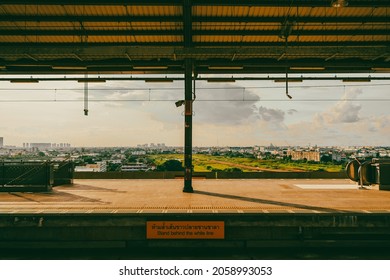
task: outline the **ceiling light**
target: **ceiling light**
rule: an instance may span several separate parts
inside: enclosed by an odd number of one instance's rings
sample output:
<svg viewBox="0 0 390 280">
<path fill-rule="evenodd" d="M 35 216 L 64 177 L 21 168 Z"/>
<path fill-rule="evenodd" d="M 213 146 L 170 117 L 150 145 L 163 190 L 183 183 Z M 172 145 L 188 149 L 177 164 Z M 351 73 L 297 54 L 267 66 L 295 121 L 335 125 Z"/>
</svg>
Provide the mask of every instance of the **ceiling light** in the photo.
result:
<svg viewBox="0 0 390 280">
<path fill-rule="evenodd" d="M 146 77 L 145 82 L 156 83 L 169 83 L 173 82 L 173 79 L 165 78 L 147 78 Z"/>
<path fill-rule="evenodd" d="M 341 81 L 346 82 L 371 82 L 371 79 L 369 78 L 345 78 Z"/>
<path fill-rule="evenodd" d="M 133 66 L 133 69 L 138 70 L 144 70 L 148 69 L 155 70 L 161 70 L 168 69 L 168 66 Z"/>
<path fill-rule="evenodd" d="M 52 66 L 52 69 L 55 70 L 87 70 L 87 67 L 85 66 Z"/>
<path fill-rule="evenodd" d="M 287 80 L 289 83 L 294 82 L 303 82 L 303 79 L 300 79 L 291 78 L 287 79 Z M 279 83 L 283 83 L 281 82 L 285 83 L 286 82 L 286 79 L 285 78 L 281 78 L 279 79 L 275 79 L 274 82 Z"/>
<path fill-rule="evenodd" d="M 332 0 L 331 2 L 331 6 L 337 8 L 344 7 L 348 6 L 348 1 L 346 0 Z"/>
<path fill-rule="evenodd" d="M 304 66 L 298 66 L 294 67 L 290 67 L 290 70 L 303 70 L 305 71 L 310 70 L 314 70 L 318 71 L 325 70 L 325 67 L 320 67 Z"/>
<path fill-rule="evenodd" d="M 215 83 L 222 82 L 233 82 L 237 81 L 233 78 L 211 78 L 206 80 L 208 81 L 206 82 L 217 82 Z"/>
<path fill-rule="evenodd" d="M 243 68 L 243 66 L 209 66 L 208 69 L 211 70 L 242 70 Z"/>
<path fill-rule="evenodd" d="M 21 78 L 22 79 L 13 79 L 9 81 L 12 83 L 39 83 L 39 80 L 37 79 L 33 79 L 29 78 L 25 79 Z"/>
<path fill-rule="evenodd" d="M 105 83 L 106 81 L 105 79 L 97 78 L 83 78 L 76 80 L 80 83 L 88 82 L 89 83 Z"/>
<path fill-rule="evenodd" d="M 384 67 L 374 67 L 370 69 L 377 72 L 390 72 L 390 68 Z"/>
</svg>

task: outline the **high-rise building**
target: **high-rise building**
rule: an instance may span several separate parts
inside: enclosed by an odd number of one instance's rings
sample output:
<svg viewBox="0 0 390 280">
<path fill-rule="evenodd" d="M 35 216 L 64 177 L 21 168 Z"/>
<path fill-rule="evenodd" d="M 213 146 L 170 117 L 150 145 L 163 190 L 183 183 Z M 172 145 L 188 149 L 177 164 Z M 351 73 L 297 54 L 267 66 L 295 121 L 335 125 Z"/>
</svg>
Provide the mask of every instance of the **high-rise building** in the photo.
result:
<svg viewBox="0 0 390 280">
<path fill-rule="evenodd" d="M 30 147 L 33 148 L 38 148 L 40 150 L 49 150 L 51 147 L 51 143 L 30 143 Z"/>
<path fill-rule="evenodd" d="M 0 147 L 3 147 L 3 143 L 4 145 L 3 140 L 4 140 L 3 137 L 0 137 Z"/>
</svg>

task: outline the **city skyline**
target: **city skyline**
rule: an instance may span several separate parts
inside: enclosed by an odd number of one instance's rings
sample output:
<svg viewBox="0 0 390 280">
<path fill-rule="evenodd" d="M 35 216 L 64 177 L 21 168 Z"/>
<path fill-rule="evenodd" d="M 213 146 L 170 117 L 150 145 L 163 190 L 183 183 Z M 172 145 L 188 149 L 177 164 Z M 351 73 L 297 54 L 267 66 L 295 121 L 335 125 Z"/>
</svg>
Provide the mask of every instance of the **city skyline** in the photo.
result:
<svg viewBox="0 0 390 280">
<path fill-rule="evenodd" d="M 69 143 L 56 143 L 46 142 L 38 143 L 34 142 L 28 143 L 29 142 L 24 142 L 19 145 L 0 145 L 0 149 L 1 148 L 6 149 L 31 149 L 36 148 L 44 150 L 55 149 L 78 149 L 82 148 L 91 149 L 113 149 L 120 148 L 138 150 L 143 150 L 148 149 L 152 150 L 165 149 L 183 149 L 183 146 L 179 146 L 171 145 L 164 143 L 144 143 L 138 144 L 131 146 L 74 146 Z M 311 150 L 327 148 L 348 149 L 384 148 L 386 149 L 390 148 L 390 145 L 325 145 L 321 146 L 314 143 L 310 143 L 307 145 L 275 145 L 272 143 L 262 145 L 253 145 L 241 146 L 237 145 L 217 146 L 213 145 L 209 146 L 193 146 L 193 150 L 204 149 L 219 149 L 223 150 L 228 149 L 243 149 L 270 148 L 285 149 L 283 148 L 300 149 Z M 2 139 L 4 143 L 4 137 L 0 137 L 0 143 Z"/>
<path fill-rule="evenodd" d="M 252 146 L 259 145 L 298 146 L 312 145 L 325 146 L 389 146 L 388 135 L 390 135 L 390 116 L 387 109 L 390 99 L 386 98 L 390 85 L 384 81 L 373 81 L 369 83 L 343 83 L 339 81 L 305 81 L 299 85 L 293 84 L 289 85 L 289 93 L 294 99 L 286 98 L 284 85 L 268 81 L 236 81 L 236 83 L 214 84 L 196 81 L 196 99 L 194 103 L 193 146 Z M 184 126 L 183 107 L 176 107 L 174 102 L 183 98 L 183 82 L 176 81 L 170 84 L 148 84 L 143 81 L 125 81 L 117 82 L 109 81 L 104 84 L 89 84 L 89 116 L 83 116 L 83 84 L 75 82 L 42 82 L 38 84 L 18 85 L 2 81 L 0 109 L 0 118 L 5 121 L 0 124 L 0 134 L 4 139 L 4 145 L 20 145 L 24 142 L 33 142 L 70 143 L 74 147 L 87 147 L 134 146 L 144 143 L 165 143 L 170 146 L 182 146 L 184 142 Z"/>
</svg>

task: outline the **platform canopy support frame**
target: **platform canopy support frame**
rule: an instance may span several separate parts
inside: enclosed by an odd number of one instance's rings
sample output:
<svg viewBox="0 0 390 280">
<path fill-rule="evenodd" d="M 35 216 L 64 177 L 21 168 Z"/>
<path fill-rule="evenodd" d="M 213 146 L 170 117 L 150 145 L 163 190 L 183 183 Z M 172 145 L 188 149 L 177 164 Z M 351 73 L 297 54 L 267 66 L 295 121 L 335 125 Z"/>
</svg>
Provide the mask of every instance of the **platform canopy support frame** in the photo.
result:
<svg viewBox="0 0 390 280">
<path fill-rule="evenodd" d="M 277 75 L 285 75 L 286 91 L 290 81 L 309 79 L 306 74 L 319 74 L 318 79 L 329 79 L 331 73 L 333 79 L 341 79 L 333 74 L 361 74 L 366 76 L 340 78 L 344 81 L 379 79 L 373 74 L 390 73 L 390 3 L 384 0 L 355 0 L 343 5 L 335 5 L 333 0 L 240 0 L 77 0 L 2 0 L 0 6 L 0 76 L 0 82 L 38 82 L 46 79 L 35 75 L 61 75 L 64 80 L 72 79 L 68 75 L 92 75 L 84 78 L 72 78 L 81 81 L 106 80 L 105 74 L 120 74 L 127 79 L 141 79 L 138 74 L 164 75 L 163 82 L 170 80 L 184 80 L 184 96 L 180 103 L 184 105 L 184 192 L 192 192 L 192 126 L 194 94 L 193 79 L 198 81 L 211 79 L 225 81 L 238 74 L 234 79 L 281 79 Z M 19 78 L 12 75 L 23 75 L 31 78 Z"/>
</svg>

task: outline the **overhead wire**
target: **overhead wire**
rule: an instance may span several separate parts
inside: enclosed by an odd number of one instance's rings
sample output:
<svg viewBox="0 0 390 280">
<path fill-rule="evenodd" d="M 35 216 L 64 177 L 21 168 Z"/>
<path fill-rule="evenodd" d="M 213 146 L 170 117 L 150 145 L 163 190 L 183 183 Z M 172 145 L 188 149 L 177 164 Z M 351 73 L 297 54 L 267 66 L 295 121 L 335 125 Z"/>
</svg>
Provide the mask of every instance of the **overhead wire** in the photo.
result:
<svg viewBox="0 0 390 280">
<path fill-rule="evenodd" d="M 381 98 L 359 99 L 344 99 L 346 98 L 338 99 L 295 99 L 291 100 L 283 99 L 248 99 L 239 98 L 235 99 L 197 99 L 197 102 L 238 102 L 236 101 L 244 102 L 278 102 L 282 101 L 297 102 L 335 102 L 344 101 L 353 102 L 357 101 L 362 102 L 386 102 L 390 101 L 390 98 Z M 38 100 L 34 99 L 24 100 L 10 99 L 5 100 L 0 100 L 0 103 L 47 103 L 51 102 L 56 103 L 62 103 L 83 102 L 83 99 L 65 99 L 61 100 L 57 99 L 40 99 Z M 177 99 L 89 99 L 89 102 L 173 102 L 177 101 Z"/>
<path fill-rule="evenodd" d="M 166 87 L 162 88 L 154 87 L 139 87 L 135 88 L 91 88 L 91 90 L 100 91 L 138 91 L 142 90 L 143 91 L 156 90 L 161 91 L 184 90 L 184 87 Z M 249 89 L 276 89 L 285 88 L 285 86 L 236 86 L 232 87 L 201 87 L 196 90 L 226 90 Z M 7 88 L 1 87 L 0 91 L 20 91 L 24 90 L 29 91 L 80 91 L 82 90 L 79 88 L 17 88 L 13 87 L 11 88 Z M 290 88 L 344 88 L 346 84 L 342 84 L 338 85 L 300 85 L 290 86 Z M 371 87 L 390 86 L 390 83 L 386 83 L 376 84 L 370 83 L 372 84 L 359 84 L 358 87 Z M 352 83 L 348 86 L 355 86 L 357 85 Z"/>
</svg>

